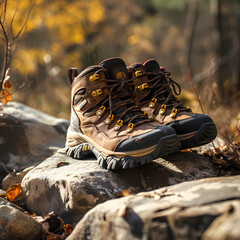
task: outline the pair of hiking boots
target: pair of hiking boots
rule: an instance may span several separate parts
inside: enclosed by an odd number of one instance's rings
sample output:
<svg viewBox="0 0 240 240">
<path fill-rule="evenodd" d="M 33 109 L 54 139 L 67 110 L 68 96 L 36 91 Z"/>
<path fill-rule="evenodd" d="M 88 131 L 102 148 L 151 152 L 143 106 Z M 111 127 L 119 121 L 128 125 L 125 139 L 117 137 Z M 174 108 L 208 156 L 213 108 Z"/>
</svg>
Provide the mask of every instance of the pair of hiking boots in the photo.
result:
<svg viewBox="0 0 240 240">
<path fill-rule="evenodd" d="M 103 61 L 98 65 L 88 67 L 79 74 L 76 68 L 70 68 L 68 72 L 68 79 L 72 87 L 71 108 L 71 122 L 67 134 L 66 147 L 66 151 L 69 156 L 79 159 L 94 153 L 100 166 L 107 169 L 112 170 L 123 169 L 135 167 L 148 163 L 155 159 L 178 151 L 184 149 L 194 147 L 205 144 L 213 140 L 216 136 L 217 132 L 216 127 L 211 118 L 207 115 L 194 113 L 177 100 L 176 95 L 180 94 L 181 88 L 172 78 L 171 74 L 163 68 L 153 59 L 149 60 L 143 64 L 133 64 L 127 68 L 125 62 L 120 58 L 112 58 Z"/>
</svg>

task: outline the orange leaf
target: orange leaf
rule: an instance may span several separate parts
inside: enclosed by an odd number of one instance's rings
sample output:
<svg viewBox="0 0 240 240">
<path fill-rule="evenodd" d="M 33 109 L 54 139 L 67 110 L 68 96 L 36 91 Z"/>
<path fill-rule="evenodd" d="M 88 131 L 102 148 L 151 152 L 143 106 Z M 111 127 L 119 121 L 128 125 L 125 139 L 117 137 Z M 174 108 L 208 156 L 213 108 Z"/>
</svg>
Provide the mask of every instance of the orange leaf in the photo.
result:
<svg viewBox="0 0 240 240">
<path fill-rule="evenodd" d="M 130 191 L 128 189 L 124 189 L 123 191 L 122 189 L 122 194 L 123 196 L 127 196 L 130 195 Z"/>
<path fill-rule="evenodd" d="M 64 229 L 66 236 L 70 235 L 70 234 L 73 230 L 73 226 L 70 224 L 65 224 L 64 227 Z"/>
<path fill-rule="evenodd" d="M 6 104 L 10 101 L 12 100 L 10 93 L 6 90 L 2 89 L 1 94 L 2 101 Z"/>
<path fill-rule="evenodd" d="M 3 84 L 3 89 L 10 89 L 12 86 L 9 80 L 11 78 L 8 76 L 4 79 Z"/>
<path fill-rule="evenodd" d="M 6 193 L 8 200 L 12 202 L 16 197 L 18 197 L 21 192 L 21 188 L 22 189 L 20 182 L 19 184 L 16 184 L 12 186 L 8 189 Z"/>
<path fill-rule="evenodd" d="M 191 150 L 189 149 L 185 149 L 181 150 L 181 152 L 191 152 Z"/>
</svg>

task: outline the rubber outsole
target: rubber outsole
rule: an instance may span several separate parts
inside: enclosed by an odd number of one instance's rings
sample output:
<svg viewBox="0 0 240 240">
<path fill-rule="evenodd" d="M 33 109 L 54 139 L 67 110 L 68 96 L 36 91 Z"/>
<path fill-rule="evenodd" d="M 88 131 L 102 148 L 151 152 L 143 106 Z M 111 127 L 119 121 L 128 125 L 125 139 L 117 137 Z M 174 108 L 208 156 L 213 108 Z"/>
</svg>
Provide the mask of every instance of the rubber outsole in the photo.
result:
<svg viewBox="0 0 240 240">
<path fill-rule="evenodd" d="M 176 134 L 172 134 L 161 138 L 158 143 L 154 151 L 147 155 L 138 157 L 126 156 L 122 158 L 119 158 L 115 156 L 109 155 L 111 156 L 104 156 L 104 154 L 99 151 L 91 144 L 87 142 L 78 145 L 73 147 L 66 147 L 65 150 L 68 156 L 78 159 L 86 158 L 93 153 L 96 156 L 98 164 L 102 167 L 109 170 L 117 170 L 137 167 L 152 162 L 154 159 L 165 156 L 172 153 L 176 152 L 180 150 L 180 142 Z"/>
<path fill-rule="evenodd" d="M 212 141 L 216 138 L 217 134 L 217 130 L 215 125 L 213 122 L 203 123 L 199 130 L 195 132 L 195 134 L 188 139 L 182 140 L 180 134 L 179 137 L 181 144 L 181 149 L 185 149 L 189 148 L 196 147 L 206 144 Z"/>
</svg>

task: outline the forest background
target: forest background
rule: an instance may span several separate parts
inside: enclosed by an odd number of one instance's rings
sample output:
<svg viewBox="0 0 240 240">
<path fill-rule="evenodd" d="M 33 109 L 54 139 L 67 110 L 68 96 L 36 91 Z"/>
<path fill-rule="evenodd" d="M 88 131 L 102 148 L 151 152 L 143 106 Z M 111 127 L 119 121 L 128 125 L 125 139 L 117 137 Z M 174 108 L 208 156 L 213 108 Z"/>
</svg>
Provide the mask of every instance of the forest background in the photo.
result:
<svg viewBox="0 0 240 240">
<path fill-rule="evenodd" d="M 119 56 L 123 58 L 127 65 L 137 62 L 144 62 L 150 58 L 154 58 L 169 71 L 173 74 L 173 79 L 181 85 L 182 91 L 180 98 L 187 105 L 198 111 L 210 114 L 217 123 L 219 133 L 227 139 L 234 140 L 239 138 L 240 116 L 240 0 L 120 0 L 35 0 L 8 0 L 6 7 L 3 0 L 0 3 L 2 13 L 6 12 L 5 28 L 7 33 L 11 32 L 16 35 L 19 31 L 28 16 L 28 21 L 12 46 L 15 53 L 11 60 L 9 76 L 12 87 L 9 91 L 14 101 L 19 101 L 54 116 L 69 119 L 70 113 L 70 90 L 66 78 L 68 67 L 76 67 L 81 70 L 88 66 L 97 64 L 106 58 Z M 3 80 L 4 64 L 6 53 L 4 33 L 0 30 L 0 65 L 1 77 Z M 27 16 L 31 8 L 31 14 Z"/>
</svg>

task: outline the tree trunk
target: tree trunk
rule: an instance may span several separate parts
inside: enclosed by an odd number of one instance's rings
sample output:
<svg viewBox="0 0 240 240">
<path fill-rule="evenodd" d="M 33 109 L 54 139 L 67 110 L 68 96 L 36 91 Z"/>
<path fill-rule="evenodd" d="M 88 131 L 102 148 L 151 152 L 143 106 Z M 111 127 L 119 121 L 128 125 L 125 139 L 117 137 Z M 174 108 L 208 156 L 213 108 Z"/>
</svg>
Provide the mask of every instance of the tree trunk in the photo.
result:
<svg viewBox="0 0 240 240">
<path fill-rule="evenodd" d="M 191 68 L 191 57 L 193 41 L 195 33 L 197 19 L 198 13 L 198 2 L 195 0 L 190 0 L 188 4 L 188 9 L 186 22 L 184 32 L 185 45 L 184 58 L 184 68 L 189 67 L 187 68 Z"/>
<path fill-rule="evenodd" d="M 216 73 L 218 89 L 219 99 L 221 99 L 223 103 L 225 99 L 224 84 L 224 72 L 223 67 L 221 62 L 223 55 L 224 57 L 223 46 L 223 35 L 221 25 L 222 19 L 220 9 L 221 0 L 211 0 L 211 13 L 213 21 L 213 30 L 212 32 L 213 46 L 215 50 L 217 61 L 218 59 L 220 63 Z"/>
</svg>

